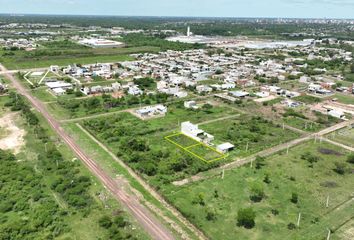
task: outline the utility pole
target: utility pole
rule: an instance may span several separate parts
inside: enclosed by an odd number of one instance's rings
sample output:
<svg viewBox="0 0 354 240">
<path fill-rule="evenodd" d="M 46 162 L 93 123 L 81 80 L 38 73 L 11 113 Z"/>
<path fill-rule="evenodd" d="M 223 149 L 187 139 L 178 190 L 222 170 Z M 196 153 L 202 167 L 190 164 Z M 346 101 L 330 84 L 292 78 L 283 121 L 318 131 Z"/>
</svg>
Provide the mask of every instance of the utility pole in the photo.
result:
<svg viewBox="0 0 354 240">
<path fill-rule="evenodd" d="M 223 169 L 222 172 L 222 179 L 224 179 L 225 171 L 225 169 Z"/>
<path fill-rule="evenodd" d="M 302 213 L 299 213 L 297 223 L 298 228 L 300 226 L 301 214 Z"/>
<path fill-rule="evenodd" d="M 331 232 L 331 230 L 330 229 L 326 229 L 328 230 L 327 239 L 328 240 L 330 240 Z"/>
<path fill-rule="evenodd" d="M 327 197 L 326 204 L 326 208 L 330 207 L 329 206 L 329 194 Z"/>
<path fill-rule="evenodd" d="M 289 144 L 287 147 L 287 156 L 289 153 Z"/>
<path fill-rule="evenodd" d="M 248 140 L 247 142 L 246 147 L 246 152 L 248 152 L 249 144 Z"/>
</svg>

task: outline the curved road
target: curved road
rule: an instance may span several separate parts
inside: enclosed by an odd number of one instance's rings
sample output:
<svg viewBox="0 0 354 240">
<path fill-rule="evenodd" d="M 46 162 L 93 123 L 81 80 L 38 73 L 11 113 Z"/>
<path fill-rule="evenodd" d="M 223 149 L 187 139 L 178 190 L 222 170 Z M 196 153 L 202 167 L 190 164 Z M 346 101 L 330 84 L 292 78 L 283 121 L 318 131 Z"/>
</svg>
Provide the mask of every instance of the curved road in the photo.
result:
<svg viewBox="0 0 354 240">
<path fill-rule="evenodd" d="M 153 239 L 160 240 L 171 240 L 175 239 L 171 232 L 156 219 L 149 210 L 136 199 L 128 194 L 122 189 L 118 187 L 114 180 L 99 167 L 94 160 L 89 157 L 85 153 L 63 129 L 58 121 L 53 118 L 47 111 L 43 103 L 38 100 L 28 93 L 21 83 L 15 79 L 11 72 L 7 70 L 4 66 L 0 64 L 0 72 L 9 79 L 20 94 L 26 97 L 35 109 L 41 113 L 47 120 L 51 126 L 63 140 L 75 153 L 89 169 L 104 185 L 112 194 L 119 201 L 128 209 L 141 225 L 150 235 Z"/>
</svg>

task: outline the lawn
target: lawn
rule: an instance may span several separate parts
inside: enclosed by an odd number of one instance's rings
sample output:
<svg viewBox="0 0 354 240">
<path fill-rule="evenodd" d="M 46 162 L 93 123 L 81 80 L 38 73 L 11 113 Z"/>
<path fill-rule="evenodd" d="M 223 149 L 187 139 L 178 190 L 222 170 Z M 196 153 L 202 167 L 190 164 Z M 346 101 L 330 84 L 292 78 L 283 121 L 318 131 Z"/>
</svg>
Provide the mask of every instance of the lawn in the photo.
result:
<svg viewBox="0 0 354 240">
<path fill-rule="evenodd" d="M 326 143 L 318 144 L 309 142 L 290 149 L 288 156 L 284 152 L 268 157 L 261 169 L 251 169 L 249 165 L 232 170 L 226 171 L 224 179 L 218 176 L 194 183 L 178 187 L 171 185 L 167 185 L 162 188 L 163 194 L 191 221 L 203 230 L 210 239 L 221 239 L 225 240 L 242 239 L 270 239 L 274 240 L 293 239 L 325 239 L 328 227 L 334 231 L 330 239 L 342 239 L 336 233 L 337 228 L 341 230 L 340 225 L 354 216 L 354 201 L 348 201 L 352 195 L 354 176 L 348 171 L 345 175 L 341 175 L 333 171 L 335 161 L 345 163 L 348 152 L 335 146 Z M 252 230 L 237 226 L 236 221 L 238 209 L 247 207 L 252 207 L 256 213 L 255 226 Z M 260 186 L 266 195 L 261 201 L 255 202 L 250 199 L 252 186 Z M 300 227 L 291 230 L 287 227 L 290 222 L 296 224 L 299 212 L 302 214 Z M 307 160 L 303 159 L 302 154 L 309 155 L 315 155 L 317 161 L 311 165 Z M 294 203 L 290 201 L 293 192 L 298 195 L 298 202 Z M 268 183 L 263 182 L 266 175 L 270 176 Z M 329 196 L 329 207 L 325 208 L 327 196 Z M 347 163 L 347 168 L 354 168 Z M 208 219 L 207 216 L 214 216 Z"/>
</svg>

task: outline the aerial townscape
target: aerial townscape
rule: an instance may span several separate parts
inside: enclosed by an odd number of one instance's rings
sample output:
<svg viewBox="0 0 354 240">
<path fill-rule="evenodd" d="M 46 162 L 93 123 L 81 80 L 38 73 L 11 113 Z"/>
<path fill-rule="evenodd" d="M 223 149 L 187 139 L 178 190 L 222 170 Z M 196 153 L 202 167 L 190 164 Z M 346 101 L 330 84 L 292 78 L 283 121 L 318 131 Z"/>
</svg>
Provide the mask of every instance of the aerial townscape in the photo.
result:
<svg viewBox="0 0 354 240">
<path fill-rule="evenodd" d="M 155 10 L 144 1 L 118 1 L 124 11 L 110 1 L 77 0 L 58 2 L 40 0 L 22 4 L 16 0 L 0 2 L 5 7 L 0 15 L 0 240 L 260 240 L 354 240 L 354 4 L 350 1 L 319 1 L 313 5 L 295 1 L 277 4 L 272 0 L 267 7 L 262 1 L 250 0 L 250 9 L 256 2 L 263 6 L 243 12 L 246 3 L 221 1 L 219 7 L 210 1 L 150 1 Z M 227 3 L 236 11 L 231 15 Z M 157 15 L 156 8 L 167 12 Z M 271 8 L 280 8 L 278 16 Z M 322 10 L 325 17 L 317 17 Z"/>
</svg>

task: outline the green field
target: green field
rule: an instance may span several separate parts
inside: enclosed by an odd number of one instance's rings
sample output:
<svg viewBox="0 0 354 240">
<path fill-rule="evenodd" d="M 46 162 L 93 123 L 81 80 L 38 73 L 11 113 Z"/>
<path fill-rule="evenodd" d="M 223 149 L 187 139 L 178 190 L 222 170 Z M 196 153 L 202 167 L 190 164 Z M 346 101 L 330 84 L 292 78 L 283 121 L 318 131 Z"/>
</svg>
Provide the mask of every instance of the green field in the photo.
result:
<svg viewBox="0 0 354 240">
<path fill-rule="evenodd" d="M 203 230 L 210 239 L 222 239 L 226 240 L 241 239 L 269 239 L 273 240 L 280 239 L 298 240 L 325 239 L 328 227 L 334 231 L 331 239 L 342 239 L 335 233 L 347 229 L 345 224 L 342 229 L 340 225 L 354 216 L 354 202 L 349 200 L 353 192 L 353 174 L 349 171 L 354 168 L 347 163 L 348 172 L 343 175 L 333 172 L 334 162 L 345 162 L 348 152 L 335 146 L 323 143 L 319 144 L 309 142 L 290 149 L 289 155 L 280 153 L 267 158 L 263 166 L 258 169 L 251 169 L 249 165 L 226 172 L 223 180 L 220 176 L 179 187 L 171 185 L 164 186 L 162 192 L 187 218 Z M 255 226 L 252 230 L 236 226 L 236 218 L 238 209 L 251 206 L 256 213 Z M 252 186 L 260 186 L 266 195 L 261 201 L 255 202 L 250 199 Z M 300 227 L 292 230 L 288 229 L 288 223 L 296 224 L 299 212 L 302 214 Z M 316 157 L 317 161 L 311 165 L 302 155 L 309 156 L 308 152 Z M 294 203 L 290 201 L 293 192 L 298 194 L 298 202 Z M 327 196 L 329 196 L 329 208 L 325 207 Z M 266 175 L 270 176 L 268 183 L 263 182 Z"/>
<path fill-rule="evenodd" d="M 229 119 L 213 123 L 207 124 L 201 126 L 204 130 L 214 136 L 218 143 L 229 142 L 235 145 L 235 150 L 231 152 L 231 156 L 244 157 L 282 143 L 287 142 L 300 136 L 298 133 L 285 129 L 280 125 L 259 117 L 252 117 L 245 115 L 237 119 Z"/>
<path fill-rule="evenodd" d="M 327 137 L 332 140 L 343 144 L 352 147 L 354 147 L 354 128 L 352 127 L 348 127 L 329 134 L 328 133 Z"/>
<path fill-rule="evenodd" d="M 73 49 L 60 47 L 60 48 L 45 47 L 31 52 L 21 51 L 23 50 L 13 51 L 14 55 L 6 56 L 3 55 L 3 50 L 0 50 L 0 61 L 9 69 L 20 69 L 39 68 L 48 67 L 52 65 L 66 66 L 67 65 L 76 63 L 87 64 L 99 62 L 103 63 L 125 61 L 133 60 L 133 58 L 129 56 L 129 54 L 145 52 L 158 52 L 160 48 L 156 47 L 143 46 L 141 47 L 122 48 L 110 49 L 99 49 L 83 48 Z"/>
<path fill-rule="evenodd" d="M 339 94 L 338 93 L 336 94 L 332 97 L 330 98 L 334 99 L 332 98 L 337 98 L 338 100 L 338 102 L 345 104 L 350 104 L 354 105 L 354 96 L 352 93 L 351 95 Z"/>
<path fill-rule="evenodd" d="M 288 125 L 296 128 L 302 130 L 310 132 L 316 132 L 324 128 L 325 126 L 319 123 L 308 120 L 302 118 L 290 116 L 288 117 L 284 117 L 284 123 Z"/>
</svg>

